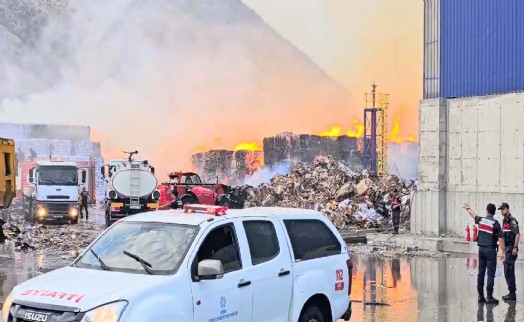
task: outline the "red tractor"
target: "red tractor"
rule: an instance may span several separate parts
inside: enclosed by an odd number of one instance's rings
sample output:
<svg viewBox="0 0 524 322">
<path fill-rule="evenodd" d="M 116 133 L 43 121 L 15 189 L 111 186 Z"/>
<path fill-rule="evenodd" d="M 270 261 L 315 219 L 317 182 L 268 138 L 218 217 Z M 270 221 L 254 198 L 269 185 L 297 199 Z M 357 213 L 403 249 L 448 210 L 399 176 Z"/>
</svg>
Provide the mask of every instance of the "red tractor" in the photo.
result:
<svg viewBox="0 0 524 322">
<path fill-rule="evenodd" d="M 238 193 L 239 190 L 220 183 L 203 183 L 199 175 L 192 172 L 173 172 L 169 174 L 169 182 L 161 184 L 156 188 L 162 193 L 159 202 L 162 208 L 182 208 L 183 205 L 188 204 L 220 205 L 235 209 L 243 208 L 244 204 L 244 196 Z"/>
</svg>

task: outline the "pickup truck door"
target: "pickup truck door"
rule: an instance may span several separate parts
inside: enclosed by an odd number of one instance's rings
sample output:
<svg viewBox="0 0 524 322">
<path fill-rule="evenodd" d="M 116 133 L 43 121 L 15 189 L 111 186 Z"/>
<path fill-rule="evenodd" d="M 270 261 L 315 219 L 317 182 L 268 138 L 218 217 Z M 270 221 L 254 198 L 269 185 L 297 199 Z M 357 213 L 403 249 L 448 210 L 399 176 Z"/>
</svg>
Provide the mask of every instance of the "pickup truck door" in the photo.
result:
<svg viewBox="0 0 524 322">
<path fill-rule="evenodd" d="M 278 220 L 271 218 L 263 217 L 259 218 L 255 217 L 251 217 L 242 221 L 250 251 L 248 259 L 250 265 L 246 269 L 249 274 L 254 294 L 253 303 L 253 322 L 277 322 L 288 321 L 293 287 L 293 279 L 291 258 L 290 251 L 284 231 L 282 226 Z"/>
<path fill-rule="evenodd" d="M 238 230 L 242 230 L 241 226 L 236 226 L 232 223 L 226 223 L 222 221 L 217 225 L 210 227 L 195 249 L 189 262 L 191 275 L 190 281 L 193 299 L 194 317 L 193 321 L 198 322 L 232 321 L 239 322 L 252 322 L 253 290 L 250 277 L 244 266 L 249 262 L 244 260 L 248 257 L 247 242 L 239 237 L 245 238 L 243 231 L 239 235 Z M 223 277 L 211 280 L 202 280 L 198 281 L 193 278 L 197 275 L 198 262 L 206 259 L 214 259 L 222 261 L 224 269 Z"/>
</svg>

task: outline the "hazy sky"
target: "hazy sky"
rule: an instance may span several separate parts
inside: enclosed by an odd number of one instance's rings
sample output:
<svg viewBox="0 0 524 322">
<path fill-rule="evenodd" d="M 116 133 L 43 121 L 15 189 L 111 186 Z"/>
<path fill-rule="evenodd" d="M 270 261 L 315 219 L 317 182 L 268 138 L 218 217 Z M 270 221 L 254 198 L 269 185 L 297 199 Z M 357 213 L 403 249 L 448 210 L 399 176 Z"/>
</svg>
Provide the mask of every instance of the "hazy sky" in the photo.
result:
<svg viewBox="0 0 524 322">
<path fill-rule="evenodd" d="M 379 87 L 379 91 L 390 93 L 390 124 L 396 116 L 400 116 L 402 136 L 418 136 L 418 103 L 422 95 L 423 13 L 423 0 L 418 0 L 242 0 L 255 10 L 276 30 L 306 54 L 357 97 L 364 99 L 364 93 L 370 91 L 370 85 L 375 81 Z"/>
</svg>

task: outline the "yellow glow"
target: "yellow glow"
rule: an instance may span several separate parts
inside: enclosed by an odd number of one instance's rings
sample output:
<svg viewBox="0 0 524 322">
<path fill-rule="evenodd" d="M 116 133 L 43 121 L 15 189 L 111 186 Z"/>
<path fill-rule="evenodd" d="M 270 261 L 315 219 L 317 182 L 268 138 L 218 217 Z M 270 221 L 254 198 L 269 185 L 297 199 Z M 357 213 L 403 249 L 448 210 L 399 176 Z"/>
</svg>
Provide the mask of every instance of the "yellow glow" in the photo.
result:
<svg viewBox="0 0 524 322">
<path fill-rule="evenodd" d="M 37 210 L 37 215 L 41 217 L 47 216 L 46 215 L 47 213 L 45 208 L 42 207 Z"/>
<path fill-rule="evenodd" d="M 3 305 L 1 313 L 2 313 L 2 317 L 3 321 L 7 321 L 9 310 L 12 304 L 12 294 L 10 293 L 5 300 Z"/>
<path fill-rule="evenodd" d="M 109 306 L 105 306 L 96 310 L 93 316 L 92 322 L 116 322 L 118 318 L 116 311 L 111 307 Z"/>
<path fill-rule="evenodd" d="M 250 143 L 239 143 L 234 149 L 235 152 L 242 150 L 245 151 L 262 151 L 262 149 L 259 145 L 258 143 L 254 142 Z"/>
</svg>

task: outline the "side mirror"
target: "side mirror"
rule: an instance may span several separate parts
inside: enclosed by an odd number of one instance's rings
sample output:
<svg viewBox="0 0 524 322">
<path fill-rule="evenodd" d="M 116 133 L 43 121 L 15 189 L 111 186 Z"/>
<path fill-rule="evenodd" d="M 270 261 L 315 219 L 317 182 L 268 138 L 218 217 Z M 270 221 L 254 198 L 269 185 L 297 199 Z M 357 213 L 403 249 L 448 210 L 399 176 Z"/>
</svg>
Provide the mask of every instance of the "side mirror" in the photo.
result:
<svg viewBox="0 0 524 322">
<path fill-rule="evenodd" d="M 215 279 L 221 278 L 224 273 L 222 262 L 219 260 L 204 260 L 198 263 L 198 278 L 202 280 L 206 280 Z"/>
<path fill-rule="evenodd" d="M 34 181 L 34 169 L 30 169 L 29 172 L 29 177 L 28 179 L 30 183 L 33 183 Z"/>
<path fill-rule="evenodd" d="M 151 167 L 151 173 L 154 174 L 155 174 L 155 168 L 151 166 L 150 169 Z"/>
<path fill-rule="evenodd" d="M 83 170 L 82 173 L 82 183 L 86 183 L 86 180 L 87 174 L 86 170 Z"/>
</svg>

